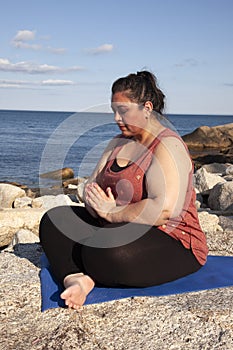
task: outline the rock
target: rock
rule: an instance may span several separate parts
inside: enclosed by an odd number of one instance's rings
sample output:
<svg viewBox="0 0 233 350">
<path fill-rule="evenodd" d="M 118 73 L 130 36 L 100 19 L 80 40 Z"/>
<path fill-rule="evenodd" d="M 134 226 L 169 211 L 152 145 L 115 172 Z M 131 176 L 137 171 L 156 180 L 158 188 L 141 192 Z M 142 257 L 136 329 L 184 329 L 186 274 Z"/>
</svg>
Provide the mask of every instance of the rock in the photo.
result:
<svg viewBox="0 0 233 350">
<path fill-rule="evenodd" d="M 227 175 L 233 175 L 233 165 L 232 164 L 230 165 L 226 168 L 225 173 Z"/>
<path fill-rule="evenodd" d="M 39 224 L 42 217 L 46 210 L 35 208 L 30 208 L 26 209 L 22 208 L 16 209 L 4 209 L 0 211 L 0 247 L 2 247 L 10 244 L 15 233 L 21 229 L 26 229 L 33 232 L 34 234 L 38 235 Z"/>
<path fill-rule="evenodd" d="M 196 199 L 195 206 L 196 204 L 196 209 L 198 209 L 202 206 L 203 202 L 203 198 L 201 194 L 199 193 L 197 193 L 196 195 Z"/>
<path fill-rule="evenodd" d="M 225 232 L 233 232 L 233 216 L 227 216 L 229 217 L 223 216 L 219 216 L 219 224 Z"/>
<path fill-rule="evenodd" d="M 223 176 L 223 179 L 226 181 L 233 181 L 233 175 L 227 175 Z"/>
<path fill-rule="evenodd" d="M 49 173 L 40 174 L 40 177 L 43 178 L 47 178 L 56 180 L 69 179 L 74 177 L 74 173 L 73 169 L 65 167 L 65 168 L 60 169 L 48 172 Z"/>
<path fill-rule="evenodd" d="M 19 197 L 21 198 L 16 198 L 13 204 L 13 208 L 22 208 L 31 207 L 32 198 L 26 197 Z"/>
<path fill-rule="evenodd" d="M 206 233 L 210 233 L 208 232 L 214 233 L 219 229 L 222 231 L 220 227 L 219 226 L 219 219 L 217 215 L 210 214 L 206 211 L 203 211 L 198 213 L 198 216 L 201 227 L 205 234 Z"/>
<path fill-rule="evenodd" d="M 199 168 L 203 165 L 213 163 L 233 163 L 233 153 L 223 151 L 216 149 L 200 149 L 198 152 L 191 149 L 190 148 L 190 153 L 196 170 L 197 169 Z M 233 146 L 232 149 L 233 151 Z"/>
<path fill-rule="evenodd" d="M 193 180 L 194 178 L 194 185 L 196 189 L 200 192 L 203 192 L 208 190 L 214 187 L 217 183 L 226 182 L 221 176 L 207 172 L 205 168 L 203 167 L 199 169 L 198 169 L 194 175 Z"/>
<path fill-rule="evenodd" d="M 13 202 L 14 202 L 16 198 L 26 196 L 26 194 L 24 190 L 17 186 L 16 186 L 9 184 L 5 184 L 1 183 L 0 186 L 0 207 L 5 208 L 12 208 Z"/>
<path fill-rule="evenodd" d="M 208 202 L 209 207 L 214 210 L 229 210 L 229 208 L 233 203 L 233 183 L 231 180 L 230 182 L 220 183 L 214 186 L 209 195 Z"/>
<path fill-rule="evenodd" d="M 71 178 L 73 179 L 68 179 L 62 183 L 63 187 L 66 187 L 64 188 L 69 187 L 67 186 L 71 184 L 75 185 L 78 185 L 80 181 L 80 178 Z"/>
<path fill-rule="evenodd" d="M 219 163 L 209 163 L 211 164 L 206 164 L 201 167 L 203 168 L 208 172 L 214 174 L 212 173 L 217 174 L 222 174 L 220 175 L 226 174 L 226 170 L 229 168 L 229 164 Z"/>
<path fill-rule="evenodd" d="M 233 146 L 233 123 L 230 124 L 215 126 L 214 127 L 202 126 L 196 129 L 191 133 L 187 134 L 182 137 L 189 149 L 212 148 L 222 149 L 226 149 Z"/>
<path fill-rule="evenodd" d="M 77 189 L 78 188 L 77 185 L 72 184 L 68 184 L 68 189 Z"/>
<path fill-rule="evenodd" d="M 32 206 L 32 208 L 42 208 L 46 210 L 48 210 L 54 207 L 66 205 L 78 205 L 78 203 L 73 202 L 68 195 L 60 194 L 56 196 L 52 195 L 47 195 L 33 199 L 31 204 Z"/>
<path fill-rule="evenodd" d="M 10 244 L 7 248 L 8 251 L 10 251 L 15 245 L 29 243 L 39 243 L 40 241 L 38 236 L 36 235 L 31 231 L 24 229 L 20 229 L 20 230 L 16 232 Z"/>
</svg>

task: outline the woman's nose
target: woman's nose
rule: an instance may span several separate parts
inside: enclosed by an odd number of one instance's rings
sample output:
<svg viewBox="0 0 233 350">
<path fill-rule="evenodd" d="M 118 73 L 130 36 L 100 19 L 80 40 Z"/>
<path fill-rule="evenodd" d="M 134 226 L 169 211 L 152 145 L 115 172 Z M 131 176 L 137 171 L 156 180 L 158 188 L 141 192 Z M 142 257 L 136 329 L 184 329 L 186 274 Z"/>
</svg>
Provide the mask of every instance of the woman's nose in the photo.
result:
<svg viewBox="0 0 233 350">
<path fill-rule="evenodd" d="M 114 114 L 114 118 L 115 122 L 119 123 L 117 122 L 122 121 L 122 119 L 119 113 L 116 111 Z"/>
</svg>

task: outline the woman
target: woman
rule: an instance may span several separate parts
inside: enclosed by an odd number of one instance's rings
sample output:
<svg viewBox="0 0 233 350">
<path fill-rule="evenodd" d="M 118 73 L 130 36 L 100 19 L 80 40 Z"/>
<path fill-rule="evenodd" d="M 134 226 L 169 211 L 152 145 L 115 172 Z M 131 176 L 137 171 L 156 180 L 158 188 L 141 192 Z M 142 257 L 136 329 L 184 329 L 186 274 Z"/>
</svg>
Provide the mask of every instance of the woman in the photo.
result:
<svg viewBox="0 0 233 350">
<path fill-rule="evenodd" d="M 146 70 L 116 80 L 112 87 L 112 107 L 115 119 L 121 133 L 110 142 L 84 189 L 85 207 L 57 207 L 47 212 L 41 220 L 40 231 L 40 239 L 53 271 L 58 280 L 64 284 L 65 290 L 61 295 L 67 306 L 77 309 L 84 304 L 86 297 L 96 283 L 108 286 L 121 286 L 142 287 L 155 285 L 171 281 L 197 271 L 205 263 L 208 250 L 205 236 L 200 227 L 195 206 L 195 192 L 192 186 L 193 166 L 186 147 L 182 140 L 175 132 L 164 126 L 162 114 L 164 106 L 164 95 L 158 87 L 155 76 Z"/>
</svg>

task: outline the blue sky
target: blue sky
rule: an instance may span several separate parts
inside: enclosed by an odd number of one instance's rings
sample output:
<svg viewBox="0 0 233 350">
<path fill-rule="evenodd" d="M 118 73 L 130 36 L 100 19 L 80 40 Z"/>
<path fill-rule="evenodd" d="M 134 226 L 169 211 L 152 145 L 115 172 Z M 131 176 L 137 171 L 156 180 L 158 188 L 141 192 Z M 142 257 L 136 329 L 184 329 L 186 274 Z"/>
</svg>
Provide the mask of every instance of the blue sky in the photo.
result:
<svg viewBox="0 0 233 350">
<path fill-rule="evenodd" d="M 61 111 L 76 111 L 85 110 L 90 107 L 109 103 L 111 83 L 117 78 L 145 68 L 152 71 L 157 77 L 160 86 L 166 96 L 166 113 L 212 114 L 233 114 L 233 0 L 97 0 L 20 0 L 1 1 L 0 30 L 0 109 L 46 110 Z"/>
</svg>

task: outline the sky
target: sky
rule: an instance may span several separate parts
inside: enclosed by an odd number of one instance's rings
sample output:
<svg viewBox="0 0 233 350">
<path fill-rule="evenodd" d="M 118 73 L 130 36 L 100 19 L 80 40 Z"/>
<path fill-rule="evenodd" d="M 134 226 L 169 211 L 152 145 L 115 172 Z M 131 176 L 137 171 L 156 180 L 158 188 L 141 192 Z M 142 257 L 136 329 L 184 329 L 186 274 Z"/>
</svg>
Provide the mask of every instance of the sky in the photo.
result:
<svg viewBox="0 0 233 350">
<path fill-rule="evenodd" d="M 103 110 L 109 106 L 111 95 L 111 85 L 119 77 L 145 69 L 149 70 L 155 74 L 159 85 L 166 96 L 166 104 L 165 113 L 186 114 L 200 114 L 233 115 L 233 0 L 77 0 L 0 0 L 0 109 L 38 110 L 47 111 L 74 111 Z"/>
</svg>

